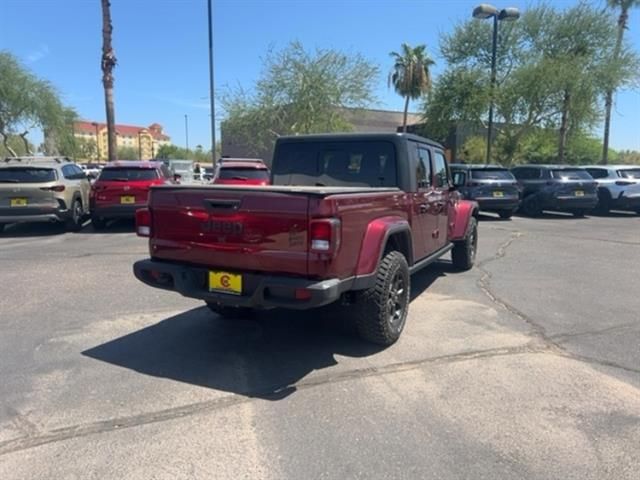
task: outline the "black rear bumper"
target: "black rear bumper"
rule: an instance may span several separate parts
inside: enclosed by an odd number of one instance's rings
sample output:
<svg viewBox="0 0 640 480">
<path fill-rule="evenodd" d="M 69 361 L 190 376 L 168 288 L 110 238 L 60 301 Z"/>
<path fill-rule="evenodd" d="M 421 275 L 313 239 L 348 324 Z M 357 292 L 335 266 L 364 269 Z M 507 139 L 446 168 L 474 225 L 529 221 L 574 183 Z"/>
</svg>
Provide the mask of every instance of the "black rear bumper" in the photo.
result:
<svg viewBox="0 0 640 480">
<path fill-rule="evenodd" d="M 477 202 L 479 206 L 480 210 L 491 211 L 515 211 L 518 207 L 520 203 L 519 198 L 474 198 L 473 200 Z"/>
<path fill-rule="evenodd" d="M 592 210 L 597 206 L 598 198 L 596 194 L 582 197 L 568 196 L 560 196 L 547 198 L 543 205 L 544 209 L 561 211 L 580 210 Z"/>
<path fill-rule="evenodd" d="M 135 212 L 139 209 L 146 208 L 148 204 L 136 204 L 132 205 L 112 205 L 106 206 L 94 205 L 92 209 L 92 216 L 98 217 L 106 219 L 119 218 L 135 218 Z"/>
<path fill-rule="evenodd" d="M 344 279 L 312 280 L 301 278 L 282 276 L 275 276 L 251 273 L 242 273 L 243 281 L 242 295 L 237 295 L 208 291 L 208 269 L 199 267 L 181 265 L 149 259 L 135 262 L 133 269 L 136 278 L 148 285 L 157 288 L 178 292 L 184 296 L 227 306 L 256 308 L 258 309 L 283 308 L 304 310 L 326 305 L 339 299 L 342 294 L 352 288 L 353 279 Z M 296 289 L 304 289 L 308 298 L 296 299 Z"/>
</svg>

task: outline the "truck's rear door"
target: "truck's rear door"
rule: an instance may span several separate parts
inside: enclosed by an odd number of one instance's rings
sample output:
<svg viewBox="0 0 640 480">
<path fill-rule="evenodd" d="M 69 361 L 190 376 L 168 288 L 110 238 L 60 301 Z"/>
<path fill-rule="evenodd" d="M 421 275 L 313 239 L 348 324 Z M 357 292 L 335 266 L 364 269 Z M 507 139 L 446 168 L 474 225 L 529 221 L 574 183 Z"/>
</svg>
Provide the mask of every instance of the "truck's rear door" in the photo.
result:
<svg viewBox="0 0 640 480">
<path fill-rule="evenodd" d="M 307 275 L 307 240 L 309 199 L 307 195 L 274 191 L 261 187 L 205 187 L 201 188 L 161 187 L 151 189 L 150 208 L 152 221 L 151 254 L 153 258 L 189 263 L 212 268 L 221 267 L 227 270 L 279 273 L 298 275 Z"/>
</svg>

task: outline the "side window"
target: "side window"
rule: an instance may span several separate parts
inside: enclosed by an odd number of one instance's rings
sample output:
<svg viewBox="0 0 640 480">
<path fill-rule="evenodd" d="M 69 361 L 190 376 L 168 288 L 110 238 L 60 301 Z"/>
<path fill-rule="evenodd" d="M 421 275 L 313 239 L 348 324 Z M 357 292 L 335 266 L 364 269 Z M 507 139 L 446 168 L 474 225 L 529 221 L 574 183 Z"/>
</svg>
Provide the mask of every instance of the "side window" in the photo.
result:
<svg viewBox="0 0 640 480">
<path fill-rule="evenodd" d="M 84 172 L 80 167 L 76 165 L 72 165 L 76 178 L 81 179 L 86 177 L 85 173 Z"/>
<path fill-rule="evenodd" d="M 595 179 L 599 179 L 608 177 L 608 171 L 604 169 L 590 168 L 587 169 L 587 172 Z"/>
<path fill-rule="evenodd" d="M 431 156 L 430 151 L 426 148 L 418 146 L 418 164 L 417 169 L 418 189 L 431 187 L 432 172 L 431 169 Z"/>
<path fill-rule="evenodd" d="M 162 173 L 162 176 L 166 178 L 170 178 L 172 177 L 171 173 L 167 167 L 166 165 L 162 164 L 160 168 Z"/>
<path fill-rule="evenodd" d="M 65 179 L 73 179 L 75 174 L 72 165 L 64 165 L 61 170 L 63 175 Z"/>
<path fill-rule="evenodd" d="M 452 172 L 453 181 L 453 185 L 459 187 L 464 186 L 466 183 L 466 173 L 463 171 L 454 171 L 456 172 Z"/>
<path fill-rule="evenodd" d="M 439 151 L 435 151 L 435 163 L 434 167 L 435 179 L 435 187 L 444 187 L 449 185 L 449 177 L 446 160 L 444 154 Z"/>
</svg>

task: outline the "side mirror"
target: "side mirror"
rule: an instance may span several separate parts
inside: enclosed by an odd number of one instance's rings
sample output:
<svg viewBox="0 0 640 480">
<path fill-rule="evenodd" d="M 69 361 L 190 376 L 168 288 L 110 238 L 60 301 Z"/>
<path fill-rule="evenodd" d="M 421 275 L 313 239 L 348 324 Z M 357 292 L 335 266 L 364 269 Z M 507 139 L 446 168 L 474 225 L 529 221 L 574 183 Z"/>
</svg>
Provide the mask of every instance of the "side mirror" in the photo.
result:
<svg viewBox="0 0 640 480">
<path fill-rule="evenodd" d="M 459 188 L 465 186 L 466 180 L 466 174 L 462 172 L 455 172 L 453 175 L 453 185 L 455 188 Z"/>
<path fill-rule="evenodd" d="M 179 182 L 182 177 L 180 174 L 176 173 L 173 176 L 174 181 Z"/>
</svg>

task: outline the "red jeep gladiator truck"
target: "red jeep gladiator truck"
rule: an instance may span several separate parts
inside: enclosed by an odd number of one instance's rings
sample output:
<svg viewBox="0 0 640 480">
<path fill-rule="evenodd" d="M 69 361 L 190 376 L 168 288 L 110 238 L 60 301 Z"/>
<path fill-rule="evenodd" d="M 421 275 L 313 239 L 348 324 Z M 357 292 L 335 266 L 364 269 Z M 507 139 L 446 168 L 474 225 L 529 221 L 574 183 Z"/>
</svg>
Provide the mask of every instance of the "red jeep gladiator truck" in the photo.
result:
<svg viewBox="0 0 640 480">
<path fill-rule="evenodd" d="M 462 200 L 453 186 L 443 150 L 440 144 L 411 134 L 376 133 L 372 134 L 325 134 L 282 137 L 277 140 L 273 157 L 270 186 L 152 186 L 147 209 L 137 211 L 136 228 L 138 235 L 149 237 L 150 258 L 134 263 L 134 275 L 145 284 L 205 301 L 212 311 L 228 318 L 251 309 L 287 308 L 305 310 L 340 301 L 348 303 L 361 337 L 376 344 L 389 345 L 398 340 L 406 321 L 410 298 L 410 275 L 450 252 L 454 266 L 462 270 L 471 269 L 476 256 L 478 204 Z"/>
</svg>

